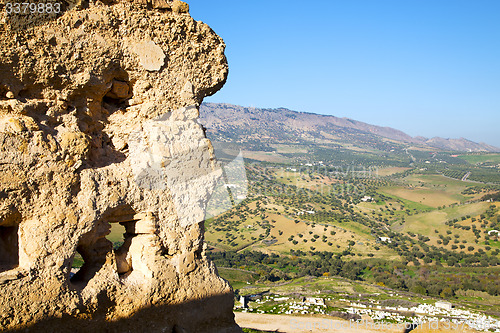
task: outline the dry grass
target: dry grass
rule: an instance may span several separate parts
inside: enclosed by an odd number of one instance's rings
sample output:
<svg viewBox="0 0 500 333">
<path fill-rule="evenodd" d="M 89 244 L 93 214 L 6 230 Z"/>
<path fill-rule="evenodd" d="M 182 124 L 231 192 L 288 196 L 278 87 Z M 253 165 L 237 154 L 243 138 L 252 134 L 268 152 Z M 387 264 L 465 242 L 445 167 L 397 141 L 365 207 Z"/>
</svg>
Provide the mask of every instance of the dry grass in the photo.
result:
<svg viewBox="0 0 500 333">
<path fill-rule="evenodd" d="M 482 241 L 476 244 L 474 240 L 476 239 L 472 230 L 464 230 L 451 227 L 445 224 L 446 221 L 458 218 L 460 225 L 469 226 L 475 224 L 478 229 L 481 230 L 480 224 L 477 220 L 474 224 L 471 219 L 461 220 L 462 216 L 470 215 L 478 220 L 480 214 L 484 213 L 490 204 L 483 202 L 476 203 L 423 213 L 407 217 L 406 221 L 399 231 L 416 233 L 428 236 L 431 240 L 426 244 L 430 245 L 443 246 L 451 250 L 452 245 L 465 245 L 465 249 L 471 245 L 475 248 L 474 252 L 479 248 L 484 248 L 486 245 Z M 452 238 L 448 245 L 438 244 L 439 235 L 447 236 L 451 236 Z M 459 235 L 460 244 L 455 244 L 453 241 L 455 238 L 454 234 Z M 451 234 L 447 234 L 447 231 L 451 231 Z M 467 243 L 461 243 L 464 239 Z M 439 230 L 436 234 L 434 230 Z"/>
<path fill-rule="evenodd" d="M 386 168 L 378 169 L 378 175 L 381 176 L 388 176 L 396 173 L 403 172 L 412 168 L 404 167 L 390 167 Z"/>
<path fill-rule="evenodd" d="M 282 163 L 287 163 L 290 161 L 288 158 L 278 154 L 270 152 L 258 151 L 243 151 L 243 154 L 244 158 L 267 162 Z"/>
<path fill-rule="evenodd" d="M 450 193 L 447 191 L 434 189 L 422 188 L 386 187 L 383 190 L 385 193 L 399 197 L 408 200 L 415 202 L 420 203 L 427 206 L 436 208 L 440 206 L 461 202 L 462 196 L 455 194 Z"/>
<path fill-rule="evenodd" d="M 341 226 L 314 224 L 311 222 L 300 221 L 296 223 L 292 220 L 284 216 L 276 214 L 270 214 L 268 219 L 277 221 L 272 224 L 270 236 L 266 239 L 276 238 L 277 242 L 271 245 L 267 246 L 258 241 L 252 248 L 256 250 L 262 250 L 267 253 L 288 253 L 291 249 L 298 250 L 309 251 L 311 246 L 315 247 L 315 251 L 327 251 L 340 252 L 348 248 L 348 242 L 352 239 L 356 244 L 351 248 L 354 253 L 360 253 L 364 258 L 370 253 L 376 253 L 377 257 L 381 258 L 394 259 L 398 258 L 397 254 L 381 246 L 378 252 L 374 248 L 377 244 L 374 238 L 364 226 L 347 224 Z M 295 245 L 287 239 L 294 235 L 293 239 L 299 242 Z M 315 241 L 311 241 L 316 233 L 319 237 Z M 323 235 L 326 235 L 326 242 L 323 242 Z M 297 235 L 303 234 L 302 238 Z M 308 242 L 303 242 L 305 238 Z M 329 241 L 333 245 L 328 245 Z M 331 235 L 332 230 L 335 234 Z M 356 258 L 361 258 L 357 255 Z"/>
<path fill-rule="evenodd" d="M 301 173 L 300 170 L 296 171 L 284 171 L 280 170 L 275 173 L 275 176 L 278 181 L 286 185 L 292 185 L 296 186 L 300 188 L 306 188 L 311 190 L 318 191 L 322 192 L 331 190 L 331 185 L 338 183 L 340 182 L 337 179 L 330 177 L 322 175 L 312 175 L 311 177 L 305 173 Z"/>
</svg>

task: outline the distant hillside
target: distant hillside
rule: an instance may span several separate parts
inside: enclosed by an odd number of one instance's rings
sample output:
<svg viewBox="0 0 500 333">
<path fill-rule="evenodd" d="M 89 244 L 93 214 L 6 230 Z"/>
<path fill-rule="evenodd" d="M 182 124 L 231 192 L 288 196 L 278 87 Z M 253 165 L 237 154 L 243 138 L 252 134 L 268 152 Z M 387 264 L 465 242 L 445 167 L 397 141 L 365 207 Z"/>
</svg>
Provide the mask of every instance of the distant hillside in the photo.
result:
<svg viewBox="0 0 500 333">
<path fill-rule="evenodd" d="M 477 143 L 463 138 L 455 139 L 412 137 L 401 131 L 388 127 L 377 126 L 346 118 L 293 111 L 285 108 L 267 109 L 248 107 L 218 103 L 203 103 L 200 109 L 200 116 L 203 123 L 211 134 L 219 141 L 229 142 L 280 143 L 302 143 L 313 142 L 317 144 L 336 144 L 340 147 L 353 146 L 364 149 L 374 149 L 385 151 L 393 149 L 398 145 L 405 147 L 411 146 L 436 150 L 459 151 L 484 151 L 489 152 L 500 151 L 500 148 L 483 143 Z"/>
<path fill-rule="evenodd" d="M 446 139 L 438 137 L 434 137 L 425 141 L 427 145 L 445 150 L 466 151 L 470 151 L 475 152 L 479 151 L 496 152 L 500 151 L 499 147 L 492 146 L 482 142 L 478 143 L 468 140 L 464 138 L 454 139 Z"/>
</svg>

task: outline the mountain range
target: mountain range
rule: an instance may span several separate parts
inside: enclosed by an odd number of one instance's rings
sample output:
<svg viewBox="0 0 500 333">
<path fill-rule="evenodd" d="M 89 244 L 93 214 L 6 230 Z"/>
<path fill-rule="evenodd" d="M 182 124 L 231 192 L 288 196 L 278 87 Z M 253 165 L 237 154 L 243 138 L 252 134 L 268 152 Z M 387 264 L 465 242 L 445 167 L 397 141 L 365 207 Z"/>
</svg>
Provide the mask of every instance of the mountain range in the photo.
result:
<svg viewBox="0 0 500 333">
<path fill-rule="evenodd" d="M 411 148 L 462 152 L 499 152 L 500 148 L 484 143 L 479 143 L 463 138 L 459 139 L 435 137 L 429 139 L 421 136 L 413 137 L 397 129 L 373 125 L 352 119 L 290 110 L 285 108 L 264 108 L 246 107 L 223 103 L 203 103 L 200 108 L 200 119 L 211 135 L 220 141 L 245 143 L 246 142 L 257 142 L 270 144 L 283 143 L 305 143 L 310 142 L 335 144 L 343 147 L 352 146 L 385 150 L 391 146 L 398 145 Z"/>
</svg>

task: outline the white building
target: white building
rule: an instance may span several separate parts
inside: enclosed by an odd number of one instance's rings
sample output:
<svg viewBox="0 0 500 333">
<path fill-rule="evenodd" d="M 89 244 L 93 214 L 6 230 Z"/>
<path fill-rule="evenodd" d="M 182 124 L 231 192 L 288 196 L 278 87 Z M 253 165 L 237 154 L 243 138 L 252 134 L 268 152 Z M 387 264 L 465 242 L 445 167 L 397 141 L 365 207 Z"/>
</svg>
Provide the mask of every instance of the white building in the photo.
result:
<svg viewBox="0 0 500 333">
<path fill-rule="evenodd" d="M 453 306 L 450 302 L 442 301 L 438 301 L 435 303 L 435 307 L 438 308 L 449 310 L 451 310 Z"/>
<path fill-rule="evenodd" d="M 392 243 L 392 241 L 390 237 L 379 237 L 379 241 L 381 242 Z"/>
<path fill-rule="evenodd" d="M 248 304 L 249 298 L 248 296 L 240 296 L 240 300 L 241 306 L 242 308 L 246 309 L 248 308 Z"/>
</svg>

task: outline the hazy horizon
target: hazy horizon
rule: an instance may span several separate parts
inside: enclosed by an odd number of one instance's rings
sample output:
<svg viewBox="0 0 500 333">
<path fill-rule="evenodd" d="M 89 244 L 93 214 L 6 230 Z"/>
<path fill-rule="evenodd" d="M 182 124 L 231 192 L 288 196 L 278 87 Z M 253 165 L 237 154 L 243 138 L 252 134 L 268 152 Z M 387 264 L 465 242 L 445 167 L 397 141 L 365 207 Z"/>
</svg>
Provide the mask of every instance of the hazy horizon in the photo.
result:
<svg viewBox="0 0 500 333">
<path fill-rule="evenodd" d="M 225 40 L 230 75 L 226 84 L 215 96 L 205 98 L 205 102 L 220 102 L 266 108 L 284 107 L 292 110 L 345 117 L 375 125 L 392 127 L 413 136 L 456 138 L 462 137 L 500 147 L 500 139 L 497 128 L 500 118 L 500 46 L 497 42 L 500 38 L 500 24 L 495 13 L 500 11 L 500 3 L 493 1 L 475 3 L 468 1 L 452 1 L 407 3 L 391 0 L 372 2 L 364 0 L 352 2 L 320 1 L 310 5 L 291 1 L 258 2 L 233 2 L 225 0 L 206 2 L 196 0 L 189 1 L 191 14 L 195 19 L 204 21 Z"/>
</svg>

